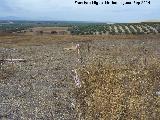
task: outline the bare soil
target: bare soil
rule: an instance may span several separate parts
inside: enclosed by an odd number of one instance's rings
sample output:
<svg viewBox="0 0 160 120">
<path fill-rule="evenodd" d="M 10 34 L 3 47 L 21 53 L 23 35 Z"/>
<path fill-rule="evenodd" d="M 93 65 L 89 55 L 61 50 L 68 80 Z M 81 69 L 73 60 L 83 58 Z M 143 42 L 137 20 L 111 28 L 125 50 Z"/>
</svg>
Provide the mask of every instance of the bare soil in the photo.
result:
<svg viewBox="0 0 160 120">
<path fill-rule="evenodd" d="M 125 68 L 126 65 L 131 65 L 135 68 L 138 63 L 140 67 L 144 67 L 147 65 L 160 65 L 160 42 L 159 35 L 141 36 L 76 36 L 67 35 L 61 36 L 26 36 L 18 35 L 16 36 L 0 36 L 0 59 L 11 58 L 19 59 L 17 58 L 25 59 L 27 62 L 3 63 L 1 64 L 0 75 L 0 119 L 6 119 L 13 120 L 11 119 L 22 120 L 36 119 L 38 120 L 42 119 L 53 120 L 74 120 L 78 119 L 93 120 L 103 120 L 105 117 L 104 113 L 99 112 L 106 107 L 102 108 L 92 109 L 92 105 L 98 105 L 97 101 L 102 103 L 104 99 L 97 99 L 95 94 L 94 102 L 90 102 L 90 92 L 85 96 L 83 96 L 86 89 L 90 87 L 84 81 L 81 88 L 77 88 L 75 84 L 73 69 L 78 69 L 80 80 L 87 80 L 82 70 L 91 70 L 89 66 L 96 69 L 95 64 L 98 66 L 104 68 L 100 65 L 111 66 L 114 68 Z M 77 61 L 77 53 L 73 50 L 63 50 L 72 44 L 76 44 L 80 44 L 80 54 L 78 57 L 81 61 Z M 158 81 L 160 80 L 158 73 L 153 76 L 157 81 L 154 92 L 158 92 L 160 87 Z M 156 111 L 147 111 L 157 120 L 160 118 Z M 160 109 L 159 105 L 153 102 L 149 106 L 157 106 L 156 110 Z M 110 116 L 111 119 L 117 119 L 117 117 Z M 87 82 L 92 84 L 95 91 L 93 82 L 91 82 Z M 152 97 L 160 97 L 155 94 Z M 136 117 L 137 120 L 141 119 L 140 117 Z M 98 75 L 95 79 L 100 79 Z M 119 113 L 113 113 L 118 116 Z M 96 76 L 93 73 L 92 77 Z M 93 104 L 89 106 L 90 103 L 94 103 Z M 121 118 L 123 119 L 123 114 Z"/>
</svg>

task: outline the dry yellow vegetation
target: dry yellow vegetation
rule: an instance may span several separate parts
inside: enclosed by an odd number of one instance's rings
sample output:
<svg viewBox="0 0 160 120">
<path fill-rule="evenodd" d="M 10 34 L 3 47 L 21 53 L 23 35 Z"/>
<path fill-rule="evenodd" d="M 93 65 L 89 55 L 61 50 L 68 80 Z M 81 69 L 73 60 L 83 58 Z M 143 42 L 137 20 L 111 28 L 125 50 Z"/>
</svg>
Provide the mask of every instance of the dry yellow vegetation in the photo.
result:
<svg viewBox="0 0 160 120">
<path fill-rule="evenodd" d="M 155 35 L 29 35 L 19 34 L 15 35 L 9 34 L 11 35 L 0 35 L 0 45 L 3 46 L 4 44 L 11 45 L 21 45 L 25 46 L 32 45 L 42 45 L 51 44 L 57 42 L 66 42 L 85 41 L 102 40 L 131 40 L 148 39 L 159 39 L 160 35 L 159 34 Z"/>
<path fill-rule="evenodd" d="M 75 93 L 78 101 L 77 109 L 79 113 L 81 119 L 90 120 L 153 120 L 151 119 L 158 120 L 160 117 L 160 96 L 156 94 L 159 88 L 160 74 L 160 63 L 144 67 L 140 66 L 132 67 L 134 66 L 119 67 L 121 68 L 110 66 L 102 65 L 95 63 L 91 64 L 80 69 L 79 71 L 82 87 L 77 89 Z"/>
<path fill-rule="evenodd" d="M 21 63 L 15 63 L 15 67 L 10 63 L 3 64 L 1 67 L 0 74 L 1 84 L 6 85 L 2 90 L 2 96 L 4 100 L 10 100 L 7 105 L 20 105 L 18 106 L 12 106 L 12 111 L 8 110 L 4 104 L 3 108 L 9 111 L 9 114 L 14 114 L 13 117 L 17 115 L 17 119 L 21 117 L 20 113 L 24 113 L 22 117 L 29 119 L 57 119 L 64 118 L 62 119 L 83 120 L 160 120 L 160 48 L 159 35 L 142 35 L 138 36 L 134 35 L 85 35 L 81 36 L 63 35 L 11 35 L 5 36 L 5 35 L 0 37 L 0 48 L 2 52 L 1 55 L 6 51 L 14 57 L 12 58 L 23 58 L 27 59 L 27 62 Z M 80 81 L 80 87 L 76 87 L 72 74 Z M 76 55 L 76 44 L 80 44 L 80 54 Z M 70 73 L 73 68 L 75 73 Z M 2 117 L 8 117 L 5 113 Z M 10 96 L 6 97 L 6 92 Z M 77 63 L 77 58 L 80 60 Z"/>
</svg>

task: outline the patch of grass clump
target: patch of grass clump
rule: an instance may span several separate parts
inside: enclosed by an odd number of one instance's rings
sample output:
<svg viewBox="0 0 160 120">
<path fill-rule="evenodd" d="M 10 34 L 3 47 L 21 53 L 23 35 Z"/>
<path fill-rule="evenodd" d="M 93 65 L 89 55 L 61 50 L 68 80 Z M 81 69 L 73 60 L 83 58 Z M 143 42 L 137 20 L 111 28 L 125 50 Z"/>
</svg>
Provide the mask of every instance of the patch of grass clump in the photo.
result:
<svg viewBox="0 0 160 120">
<path fill-rule="evenodd" d="M 159 111 L 160 113 L 160 97 L 155 93 L 158 91 L 160 76 L 160 65 L 149 65 L 145 67 L 137 66 L 138 67 L 133 67 L 129 65 L 125 67 L 116 67 L 104 65 L 98 63 L 94 63 L 81 68 L 79 71 L 80 78 L 82 86 L 76 89 L 75 93 L 77 100 L 78 105 L 77 106 L 78 111 L 81 119 L 92 120 L 132 120 L 130 119 L 139 120 L 141 119 L 146 120 L 155 119 L 155 120 L 160 118 Z"/>
</svg>

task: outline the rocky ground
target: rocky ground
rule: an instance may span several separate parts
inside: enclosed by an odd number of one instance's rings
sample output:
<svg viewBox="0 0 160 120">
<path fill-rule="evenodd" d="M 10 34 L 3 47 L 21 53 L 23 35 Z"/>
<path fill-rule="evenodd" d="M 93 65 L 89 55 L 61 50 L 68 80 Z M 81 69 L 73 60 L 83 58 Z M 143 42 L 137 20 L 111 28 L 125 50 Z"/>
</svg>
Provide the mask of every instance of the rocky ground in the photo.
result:
<svg viewBox="0 0 160 120">
<path fill-rule="evenodd" d="M 72 92 L 75 87 L 73 77 L 73 73 L 70 71 L 75 68 L 77 60 L 75 55 L 75 51 L 66 51 L 62 49 L 66 45 L 61 44 L 53 44 L 55 45 L 39 46 L 19 47 L 7 49 L 1 48 L 1 51 L 5 51 L 1 55 L 5 53 L 9 55 L 5 58 L 10 58 L 11 53 L 12 58 L 18 58 L 25 59 L 26 62 L 4 63 L 1 69 L 2 74 L 2 78 L 0 81 L 0 119 L 15 119 L 20 120 L 39 119 L 70 120 L 76 119 L 75 106 L 75 100 L 73 96 Z"/>
<path fill-rule="evenodd" d="M 77 56 L 76 51 L 72 50 L 64 50 L 64 48 L 70 46 L 72 42 L 58 42 L 53 44 L 47 45 L 18 46 L 14 47 L 7 48 L 2 46 L 0 49 L 1 59 L 8 58 L 12 58 L 17 59 L 19 58 L 27 60 L 25 62 L 3 63 L 1 66 L 0 75 L 0 119 L 13 120 L 75 120 L 79 118 L 79 114 L 76 109 L 76 99 L 74 95 L 74 91 L 76 87 L 75 82 L 73 78 L 74 74 L 72 70 L 89 63 L 94 59 L 99 58 L 100 62 L 104 61 L 104 63 L 109 64 L 120 64 L 122 65 L 132 63 L 137 64 L 141 57 L 142 58 L 142 62 L 145 55 L 150 57 L 146 61 L 151 62 L 157 61 L 160 57 L 160 45 L 159 41 L 149 40 L 120 40 L 107 41 L 104 40 L 102 41 L 75 42 L 80 44 L 80 56 L 78 56 L 81 61 L 77 62 Z"/>
</svg>

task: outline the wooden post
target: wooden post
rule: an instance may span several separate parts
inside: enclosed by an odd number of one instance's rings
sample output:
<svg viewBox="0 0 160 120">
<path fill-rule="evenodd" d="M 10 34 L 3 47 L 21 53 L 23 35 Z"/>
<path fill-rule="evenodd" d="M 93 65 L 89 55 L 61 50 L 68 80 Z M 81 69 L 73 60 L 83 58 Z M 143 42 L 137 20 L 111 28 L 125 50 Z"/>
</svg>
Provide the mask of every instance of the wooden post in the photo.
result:
<svg viewBox="0 0 160 120">
<path fill-rule="evenodd" d="M 88 42 L 87 47 L 89 53 L 90 51 L 90 46 Z"/>
</svg>

